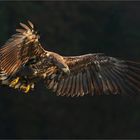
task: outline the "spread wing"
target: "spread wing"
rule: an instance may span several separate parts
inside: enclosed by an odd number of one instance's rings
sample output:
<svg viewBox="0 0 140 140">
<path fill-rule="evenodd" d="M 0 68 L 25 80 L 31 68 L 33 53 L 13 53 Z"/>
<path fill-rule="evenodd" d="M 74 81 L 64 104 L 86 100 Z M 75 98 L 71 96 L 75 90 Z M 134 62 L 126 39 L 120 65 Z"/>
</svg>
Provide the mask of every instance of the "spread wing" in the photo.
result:
<svg viewBox="0 0 140 140">
<path fill-rule="evenodd" d="M 16 29 L 17 33 L 13 35 L 12 36 L 5 44 L 1 49 L 0 47 L 0 68 L 2 72 L 8 75 L 11 75 L 18 71 L 21 67 L 22 66 L 27 63 L 30 58 L 35 56 L 42 52 L 43 50 L 38 40 L 39 38 L 39 37 L 34 30 L 34 28 L 33 24 L 29 21 L 28 20 L 29 26 L 26 25 L 22 23 L 19 24 L 21 25 L 23 29 Z"/>
<path fill-rule="evenodd" d="M 104 93 L 107 94 L 117 94 L 122 93 L 124 94 L 140 92 L 140 63 L 137 63 L 129 61 L 125 61 L 121 60 L 111 57 L 105 56 L 101 54 L 90 54 L 86 55 L 71 57 L 64 57 L 65 63 L 69 66 L 71 73 L 70 75 L 65 75 L 60 72 L 56 71 L 56 69 L 54 68 L 50 68 L 49 74 L 45 80 L 47 87 L 57 93 L 57 95 L 76 96 L 82 96 L 86 94 L 90 94 L 92 95 L 96 94 L 99 95 Z"/>
</svg>

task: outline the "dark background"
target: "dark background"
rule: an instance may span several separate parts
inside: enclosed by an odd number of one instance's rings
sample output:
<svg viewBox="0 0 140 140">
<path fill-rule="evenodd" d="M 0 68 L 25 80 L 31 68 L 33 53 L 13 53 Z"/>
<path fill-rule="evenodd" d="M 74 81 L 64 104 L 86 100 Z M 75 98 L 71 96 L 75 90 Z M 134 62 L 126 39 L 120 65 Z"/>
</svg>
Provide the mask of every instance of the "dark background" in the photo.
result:
<svg viewBox="0 0 140 140">
<path fill-rule="evenodd" d="M 28 20 L 32 21 L 35 25 L 41 36 L 41 42 L 46 49 L 65 55 L 78 55 L 88 53 L 103 52 L 108 55 L 125 59 L 136 60 L 140 61 L 140 2 L 70 2 L 48 2 L 43 1 L 41 2 L 0 2 L 0 45 L 2 46 L 9 37 L 15 32 L 15 28 L 19 28 L 19 22 L 25 22 Z M 44 87 L 43 83 L 39 83 L 34 91 L 30 94 L 23 94 L 7 87 L 0 87 L 0 138 L 140 138 L 140 96 L 125 97 L 120 95 L 89 96 L 76 98 L 58 97 L 53 93 Z"/>
</svg>

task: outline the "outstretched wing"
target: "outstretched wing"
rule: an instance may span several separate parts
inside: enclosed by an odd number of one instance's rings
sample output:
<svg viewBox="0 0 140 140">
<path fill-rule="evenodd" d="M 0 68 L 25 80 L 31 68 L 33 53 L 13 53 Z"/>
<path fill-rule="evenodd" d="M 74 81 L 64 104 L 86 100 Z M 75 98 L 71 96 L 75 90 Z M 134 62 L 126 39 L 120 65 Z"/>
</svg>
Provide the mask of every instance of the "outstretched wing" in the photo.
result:
<svg viewBox="0 0 140 140">
<path fill-rule="evenodd" d="M 129 61 L 125 61 L 117 59 L 112 57 L 108 57 L 101 54 L 89 54 L 87 55 L 78 56 L 72 57 L 64 57 L 65 63 L 69 66 L 71 73 L 70 75 L 63 75 L 60 71 L 60 73 L 54 68 L 50 69 L 50 73 L 45 80 L 47 87 L 57 93 L 57 95 L 76 96 L 82 96 L 86 94 L 90 94 L 92 95 L 96 94 L 99 95 L 104 93 L 107 94 L 131 93 L 140 92 L 140 63 L 137 63 Z"/>
<path fill-rule="evenodd" d="M 22 29 L 16 29 L 17 33 L 13 35 L 12 36 L 5 44 L 1 49 L 0 47 L 0 70 L 4 73 L 8 75 L 11 75 L 18 71 L 21 66 L 27 63 L 30 58 L 35 56 L 42 52 L 43 50 L 38 40 L 39 38 L 39 37 L 34 30 L 34 28 L 33 24 L 29 21 L 28 20 L 29 26 L 26 25 L 22 23 L 19 24 L 24 28 Z"/>
</svg>

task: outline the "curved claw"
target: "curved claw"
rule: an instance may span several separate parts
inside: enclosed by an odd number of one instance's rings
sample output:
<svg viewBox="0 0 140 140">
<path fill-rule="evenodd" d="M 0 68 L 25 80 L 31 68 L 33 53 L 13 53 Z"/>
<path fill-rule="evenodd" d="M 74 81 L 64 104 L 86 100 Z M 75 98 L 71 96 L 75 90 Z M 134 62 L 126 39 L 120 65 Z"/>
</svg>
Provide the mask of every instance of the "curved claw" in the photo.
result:
<svg viewBox="0 0 140 140">
<path fill-rule="evenodd" d="M 24 93 L 28 93 L 31 88 L 31 87 L 30 83 L 29 85 L 25 86 L 27 85 L 22 85 L 20 86 L 20 90 L 24 92 Z"/>
<path fill-rule="evenodd" d="M 29 91 L 34 89 L 34 83 L 31 83 L 27 85 L 23 84 L 20 86 L 20 90 L 24 92 L 24 93 L 28 93 Z"/>
<path fill-rule="evenodd" d="M 11 87 L 15 87 L 16 85 L 19 81 L 19 77 L 17 77 L 17 78 L 11 81 L 9 85 Z"/>
</svg>

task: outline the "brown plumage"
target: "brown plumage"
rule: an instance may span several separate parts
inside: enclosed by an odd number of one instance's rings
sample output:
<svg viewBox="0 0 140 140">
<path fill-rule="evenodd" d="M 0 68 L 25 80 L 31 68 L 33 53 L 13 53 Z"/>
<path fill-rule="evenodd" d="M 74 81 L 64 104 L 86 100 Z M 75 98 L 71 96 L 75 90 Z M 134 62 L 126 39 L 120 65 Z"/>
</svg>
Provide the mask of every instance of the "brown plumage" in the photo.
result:
<svg viewBox="0 0 140 140">
<path fill-rule="evenodd" d="M 35 31 L 33 25 L 29 20 L 29 26 L 22 23 L 19 24 L 24 28 L 22 29 L 17 29 L 17 33 L 2 46 L 0 50 L 0 76 L 1 84 L 5 84 L 17 89 L 19 89 L 25 92 L 28 92 L 30 88 L 35 88 L 32 85 L 28 90 L 22 86 L 26 87 L 31 84 L 34 85 L 39 79 L 43 79 L 46 86 L 58 95 L 65 96 L 82 96 L 86 94 L 94 95 L 109 94 L 119 94 L 140 93 L 140 63 L 130 61 L 126 61 L 104 55 L 99 53 L 82 55 L 80 56 L 62 56 L 56 53 L 47 51 L 43 49 L 39 41 L 39 37 Z M 13 80 L 19 77 L 19 80 L 13 84 Z"/>
</svg>

